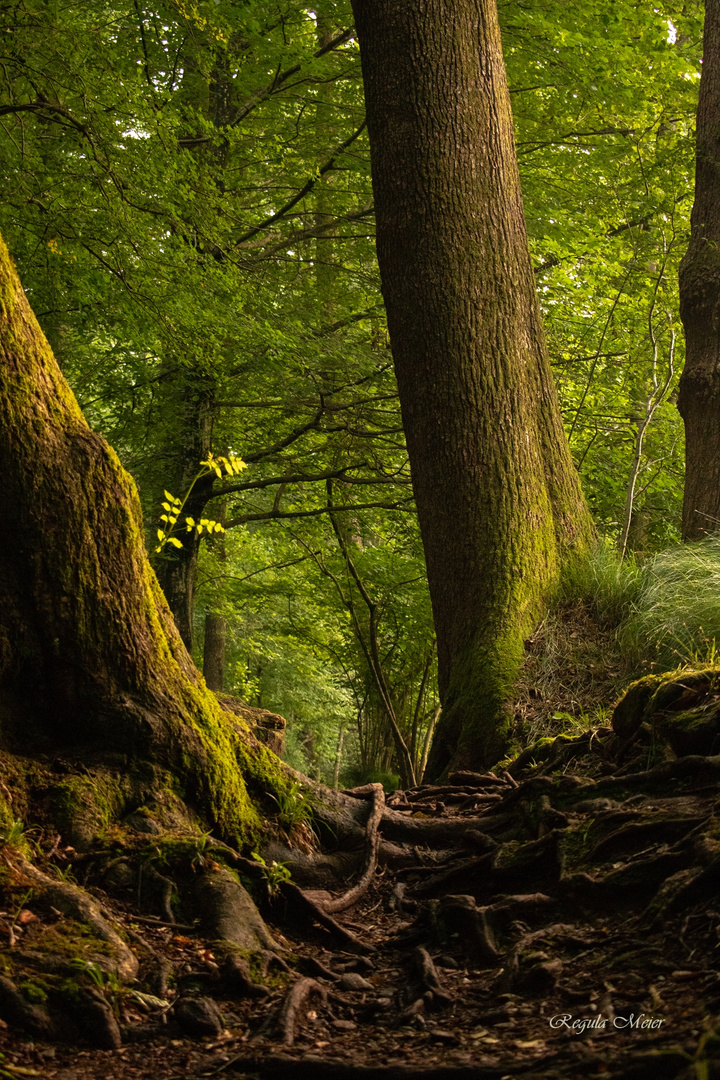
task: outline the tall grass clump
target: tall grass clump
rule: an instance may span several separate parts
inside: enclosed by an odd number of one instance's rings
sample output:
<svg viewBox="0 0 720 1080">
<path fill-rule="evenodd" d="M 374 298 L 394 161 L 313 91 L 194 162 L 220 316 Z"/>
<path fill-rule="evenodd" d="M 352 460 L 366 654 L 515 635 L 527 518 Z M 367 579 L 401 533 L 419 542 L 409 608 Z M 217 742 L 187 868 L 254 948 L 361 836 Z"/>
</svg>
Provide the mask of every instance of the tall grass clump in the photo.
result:
<svg viewBox="0 0 720 1080">
<path fill-rule="evenodd" d="M 643 570 L 636 560 L 634 554 L 629 554 L 622 561 L 614 544 L 607 540 L 600 542 L 588 561 L 586 569 L 586 579 L 582 583 L 579 595 L 584 595 L 592 604 L 599 618 L 611 626 L 620 626 L 634 609 L 642 592 L 644 577 Z"/>
<path fill-rule="evenodd" d="M 608 628 L 617 627 L 625 621 L 634 607 L 641 592 L 643 583 L 643 571 L 631 553 L 622 561 L 616 547 L 609 539 L 600 539 L 591 554 L 566 572 L 557 601 L 558 609 L 576 603 L 585 603 L 598 620 Z"/>
<path fill-rule="evenodd" d="M 712 536 L 699 541 L 666 550 L 646 562 L 641 573 L 641 587 L 619 632 L 620 645 L 631 654 L 651 660 L 658 669 L 671 669 L 682 665 L 717 662 L 716 646 L 720 641 L 720 537 Z"/>
</svg>

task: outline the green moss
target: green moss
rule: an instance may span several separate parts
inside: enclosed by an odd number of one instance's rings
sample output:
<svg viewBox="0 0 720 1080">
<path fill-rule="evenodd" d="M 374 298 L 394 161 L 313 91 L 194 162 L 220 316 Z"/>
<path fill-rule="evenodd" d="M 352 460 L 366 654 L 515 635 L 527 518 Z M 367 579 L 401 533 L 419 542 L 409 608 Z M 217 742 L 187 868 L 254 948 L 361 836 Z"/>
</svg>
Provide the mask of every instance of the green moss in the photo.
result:
<svg viewBox="0 0 720 1080">
<path fill-rule="evenodd" d="M 709 666 L 691 670 L 676 670 L 646 677 L 631 684 L 616 706 L 612 721 L 615 732 L 623 738 L 630 738 L 638 732 L 643 724 L 649 725 L 657 745 L 651 754 L 652 759 L 662 760 L 661 744 L 668 743 L 676 755 L 710 753 L 720 733 L 720 710 L 717 699 L 720 688 L 720 670 Z"/>
<path fill-rule="evenodd" d="M 0 317 L 9 322 L 12 318 L 16 304 L 15 276 L 13 264 L 6 246 L 0 238 Z"/>
<path fill-rule="evenodd" d="M 12 826 L 16 818 L 7 800 L 4 795 L 0 793 L 0 833 L 5 834 Z"/>
<path fill-rule="evenodd" d="M 74 672 L 73 700 L 86 701 L 83 709 L 68 708 L 63 736 L 67 744 L 93 741 L 96 748 L 158 763 L 172 779 L 173 794 L 181 793 L 202 821 L 234 845 L 253 840 L 263 827 L 251 795 L 281 790 L 286 785 L 280 760 L 254 740 L 245 724 L 224 712 L 189 659 L 145 551 L 140 504 L 135 484 L 105 441 L 90 430 L 31 311 L 4 244 L 0 240 L 0 332 L 14 363 L 0 366 L 0 411 L 4 418 L 0 437 L 8 467 L 2 478 L 4 492 L 12 492 L 13 512 L 24 537 L 23 556 L 32 572 L 18 574 L 9 599 L 22 601 L 22 610 L 43 610 L 36 634 L 27 634 L 31 654 L 21 668 L 39 672 L 32 692 L 47 692 L 45 658 L 52 652 L 62 667 Z M 98 777 L 73 777 L 51 785 L 48 811 L 65 837 L 83 848 L 123 813 L 129 786 L 108 774 Z M 1 628 L 0 662 L 9 672 L 15 671 L 14 637 Z M 28 685 L 11 686 L 19 701 L 27 697 Z M 73 604 L 57 601 L 71 595 Z M 12 722 L 20 729 L 19 711 Z M 35 580 L 42 564 L 42 581 Z"/>
<path fill-rule="evenodd" d="M 507 762 L 507 767 L 512 769 L 513 772 L 519 772 L 528 767 L 539 764 L 545 761 L 550 757 L 555 740 L 552 736 L 540 738 L 520 753 L 520 755 L 511 762 Z"/>
<path fill-rule="evenodd" d="M 87 991 L 76 979 L 68 977 L 62 980 L 58 985 L 57 990 L 64 1001 L 71 1006 L 82 1008 L 87 1006 Z"/>
<path fill-rule="evenodd" d="M 108 774 L 104 773 L 95 776 L 73 776 L 55 785 L 49 792 L 50 811 L 54 822 L 64 838 L 80 849 L 88 847 L 96 836 L 123 812 L 126 796 L 121 782 Z"/>
<path fill-rule="evenodd" d="M 114 956 L 114 952 L 111 944 L 97 937 L 87 925 L 70 918 L 66 918 L 53 925 L 42 925 L 32 941 L 39 952 L 50 954 L 60 958 L 75 959 L 94 959 Z"/>
<path fill-rule="evenodd" d="M 29 980 L 18 982 L 18 988 L 29 1002 L 36 1004 L 41 1004 L 47 1001 L 48 995 L 46 990 L 43 985 L 38 982 Z"/>
<path fill-rule="evenodd" d="M 613 827 L 604 827 L 593 819 L 588 823 L 576 828 L 564 830 L 558 841 L 558 857 L 563 877 L 571 874 L 584 865 L 588 856 L 602 837 L 613 831 Z"/>
<path fill-rule="evenodd" d="M 720 710 L 716 707 L 712 709 L 701 708 L 657 715 L 654 719 L 653 730 L 657 737 L 667 741 L 674 753 L 678 756 L 689 754 L 709 755 L 720 733 Z"/>
<path fill-rule="evenodd" d="M 612 728 L 623 739 L 631 738 L 641 726 L 649 703 L 658 689 L 666 679 L 668 675 L 648 675 L 630 684 L 627 688 L 615 707 L 612 718 Z"/>
</svg>

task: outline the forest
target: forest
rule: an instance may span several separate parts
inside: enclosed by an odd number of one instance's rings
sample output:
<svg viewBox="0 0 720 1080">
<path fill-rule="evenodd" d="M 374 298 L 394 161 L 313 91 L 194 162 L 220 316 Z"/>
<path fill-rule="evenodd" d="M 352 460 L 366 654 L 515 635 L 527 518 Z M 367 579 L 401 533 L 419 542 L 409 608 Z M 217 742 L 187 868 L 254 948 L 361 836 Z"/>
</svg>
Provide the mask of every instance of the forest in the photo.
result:
<svg viewBox="0 0 720 1080">
<path fill-rule="evenodd" d="M 73 4 L 11 0 L 0 11 L 0 1077 L 213 1076 L 493 1080 L 587 1077 L 709 1080 L 720 1075 L 720 822 L 720 368 L 720 1 L 322 0 L 305 9 L 291 0 L 80 0 Z"/>
</svg>

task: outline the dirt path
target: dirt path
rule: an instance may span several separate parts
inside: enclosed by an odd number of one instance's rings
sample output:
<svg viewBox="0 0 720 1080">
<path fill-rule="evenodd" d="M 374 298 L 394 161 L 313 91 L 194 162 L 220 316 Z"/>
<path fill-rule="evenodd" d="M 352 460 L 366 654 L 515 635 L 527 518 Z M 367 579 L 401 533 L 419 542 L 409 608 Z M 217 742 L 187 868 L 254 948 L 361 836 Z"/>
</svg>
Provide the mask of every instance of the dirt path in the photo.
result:
<svg viewBox="0 0 720 1080">
<path fill-rule="evenodd" d="M 109 1051 L 20 1040 L 16 1027 L 3 1022 L 1 1074 L 75 1080 L 136 1077 L 140 1080 L 231 1075 L 280 1078 L 405 1077 L 601 1077 L 698 1080 L 720 1076 L 720 1036 L 713 1031 L 720 1005 L 720 757 L 683 757 L 644 771 L 636 765 L 619 769 L 608 757 L 609 731 L 599 731 L 579 745 L 559 742 L 542 770 L 529 764 L 511 776 L 458 774 L 445 786 L 394 794 L 380 832 L 391 832 L 397 819 L 454 824 L 463 845 L 445 851 L 416 846 L 404 868 L 379 870 L 358 904 L 334 917 L 358 939 L 350 946 L 319 925 L 294 931 L 280 895 L 264 914 L 281 952 L 267 955 L 263 988 L 231 977 L 209 941 L 187 924 L 168 925 L 110 890 L 89 886 L 89 891 L 122 926 L 140 962 L 138 998 L 104 983 L 103 992 L 117 1010 L 124 1045 Z M 47 914 L 34 912 L 31 898 L 16 919 L 12 955 L 26 953 Z M 163 971 L 175 973 L 175 985 L 163 985 Z"/>
</svg>

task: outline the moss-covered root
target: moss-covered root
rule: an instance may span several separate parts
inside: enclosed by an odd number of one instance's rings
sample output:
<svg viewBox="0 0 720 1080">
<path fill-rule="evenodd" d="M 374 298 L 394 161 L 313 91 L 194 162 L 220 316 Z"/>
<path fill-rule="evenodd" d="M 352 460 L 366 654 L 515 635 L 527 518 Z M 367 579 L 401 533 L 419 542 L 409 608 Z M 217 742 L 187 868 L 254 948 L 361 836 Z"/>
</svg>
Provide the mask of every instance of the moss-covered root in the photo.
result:
<svg viewBox="0 0 720 1080">
<path fill-rule="evenodd" d="M 20 856 L 16 856 L 15 865 L 19 873 L 28 880 L 47 903 L 67 916 L 87 926 L 93 934 L 108 946 L 118 974 L 124 980 L 134 980 L 138 970 L 138 961 L 135 955 L 108 921 L 101 913 L 100 907 L 95 900 L 79 887 L 70 883 L 55 881 Z"/>
<path fill-rule="evenodd" d="M 705 755 L 720 752 L 720 667 L 706 667 L 696 670 L 679 671 L 649 676 L 632 683 L 615 708 L 612 720 L 613 731 L 624 740 L 631 740 L 645 724 L 658 744 L 666 743 L 677 757 L 693 754 Z"/>
<path fill-rule="evenodd" d="M 196 904 L 206 931 L 212 937 L 233 947 L 251 951 L 266 950 L 281 952 L 282 948 L 271 936 L 254 902 L 232 870 L 219 866 L 215 869 L 208 869 L 197 879 L 193 891 Z"/>
</svg>

